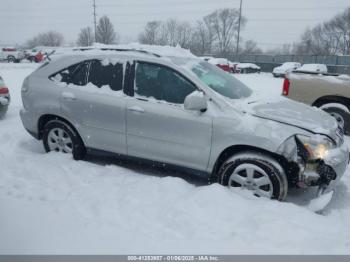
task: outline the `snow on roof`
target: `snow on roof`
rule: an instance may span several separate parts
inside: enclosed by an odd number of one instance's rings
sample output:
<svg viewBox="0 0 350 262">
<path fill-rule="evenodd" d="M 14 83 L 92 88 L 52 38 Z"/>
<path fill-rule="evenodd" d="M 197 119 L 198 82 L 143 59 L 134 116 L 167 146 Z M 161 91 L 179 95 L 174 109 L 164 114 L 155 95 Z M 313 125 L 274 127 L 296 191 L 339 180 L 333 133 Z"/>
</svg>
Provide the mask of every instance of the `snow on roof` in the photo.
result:
<svg viewBox="0 0 350 262">
<path fill-rule="evenodd" d="M 327 73 L 327 66 L 323 64 L 305 64 L 296 70 L 297 71 L 314 72 Z"/>
<path fill-rule="evenodd" d="M 137 50 L 144 51 L 156 54 L 160 56 L 171 57 L 179 57 L 192 58 L 196 58 L 196 56 L 192 54 L 189 50 L 182 48 L 178 45 L 175 47 L 171 46 L 149 45 L 142 44 L 138 43 L 123 44 L 117 45 L 106 45 L 98 43 L 96 43 L 91 47 L 96 48 L 105 48 L 133 50 Z"/>
<path fill-rule="evenodd" d="M 294 67 L 299 65 L 300 67 L 300 63 L 296 62 L 287 62 L 283 63 L 280 67 L 280 68 L 287 69 L 294 68 Z"/>
<path fill-rule="evenodd" d="M 255 64 L 251 63 L 241 63 L 237 64 L 237 67 L 241 69 L 245 68 L 260 69 L 261 69 L 260 67 Z"/>
<path fill-rule="evenodd" d="M 115 54 L 115 50 L 139 51 L 141 51 L 140 56 L 144 51 L 146 56 L 146 52 L 157 56 L 164 57 L 169 57 L 192 58 L 198 58 L 189 51 L 189 50 L 181 48 L 180 46 L 173 47 L 169 46 L 147 45 L 136 43 L 117 45 L 108 45 L 97 43 L 96 42 L 93 46 L 83 47 L 57 48 L 54 53 L 55 54 L 50 55 L 50 59 L 57 59 L 63 56 L 80 54 L 95 55 L 109 54 L 111 53 Z"/>
<path fill-rule="evenodd" d="M 211 64 L 216 65 L 228 65 L 229 63 L 228 59 L 222 58 L 211 58 L 207 61 Z"/>
</svg>

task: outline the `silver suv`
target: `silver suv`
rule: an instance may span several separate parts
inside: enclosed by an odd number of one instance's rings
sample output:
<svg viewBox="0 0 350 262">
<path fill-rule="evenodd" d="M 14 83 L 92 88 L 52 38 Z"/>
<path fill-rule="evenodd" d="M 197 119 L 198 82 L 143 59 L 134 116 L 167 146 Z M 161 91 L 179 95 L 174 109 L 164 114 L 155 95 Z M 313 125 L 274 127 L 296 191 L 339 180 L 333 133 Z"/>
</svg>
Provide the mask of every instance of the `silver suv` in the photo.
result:
<svg viewBox="0 0 350 262">
<path fill-rule="evenodd" d="M 53 60 L 37 70 L 25 79 L 22 89 L 23 108 L 20 113 L 23 124 L 27 131 L 38 139 L 42 139 L 46 151 L 71 153 L 75 159 L 83 159 L 86 153 L 100 153 L 124 156 L 185 168 L 226 186 L 252 191 L 254 195 L 281 200 L 285 199 L 289 188 L 298 187 L 319 186 L 319 192 L 323 192 L 342 176 L 347 166 L 349 154 L 343 140 L 343 135 L 335 120 L 323 111 L 285 99 L 281 101 L 267 103 L 259 100 L 248 87 L 226 72 L 197 58 L 163 57 L 151 53 L 130 50 L 102 51 L 92 50 L 70 54 Z"/>
</svg>

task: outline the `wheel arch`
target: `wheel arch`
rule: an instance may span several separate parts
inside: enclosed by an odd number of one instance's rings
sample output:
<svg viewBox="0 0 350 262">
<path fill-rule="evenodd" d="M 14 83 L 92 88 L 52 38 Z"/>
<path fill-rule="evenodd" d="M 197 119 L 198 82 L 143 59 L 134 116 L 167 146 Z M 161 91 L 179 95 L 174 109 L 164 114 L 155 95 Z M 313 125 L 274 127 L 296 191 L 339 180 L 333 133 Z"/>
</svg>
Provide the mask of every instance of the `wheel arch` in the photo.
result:
<svg viewBox="0 0 350 262">
<path fill-rule="evenodd" d="M 229 158 L 236 154 L 246 152 L 250 152 L 263 154 L 270 157 L 282 166 L 282 167 L 288 177 L 288 171 L 290 168 L 290 164 L 288 160 L 284 157 L 278 154 L 261 148 L 248 145 L 233 145 L 224 149 L 220 154 L 215 163 L 211 173 L 211 179 L 215 181 L 216 178 L 217 180 L 217 175 L 220 168 L 225 161 Z"/>
<path fill-rule="evenodd" d="M 344 96 L 334 95 L 330 95 L 326 96 L 323 96 L 319 98 L 312 103 L 312 106 L 320 107 L 321 106 L 328 103 L 340 103 L 347 107 L 350 111 L 350 98 Z"/>
<path fill-rule="evenodd" d="M 42 139 L 43 135 L 43 131 L 45 126 L 49 121 L 54 120 L 59 120 L 66 123 L 68 125 L 75 131 L 81 140 L 84 144 L 85 146 L 85 143 L 76 127 L 69 121 L 63 117 L 57 115 L 51 114 L 45 114 L 40 117 L 38 121 L 38 139 Z"/>
</svg>

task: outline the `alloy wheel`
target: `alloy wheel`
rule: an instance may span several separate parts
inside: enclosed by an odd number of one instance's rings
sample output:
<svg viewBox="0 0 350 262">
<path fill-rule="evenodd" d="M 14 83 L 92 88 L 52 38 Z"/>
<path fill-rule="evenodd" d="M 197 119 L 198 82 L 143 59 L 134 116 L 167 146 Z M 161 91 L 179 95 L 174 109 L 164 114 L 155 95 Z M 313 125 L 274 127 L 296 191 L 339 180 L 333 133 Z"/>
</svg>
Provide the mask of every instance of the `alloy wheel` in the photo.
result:
<svg viewBox="0 0 350 262">
<path fill-rule="evenodd" d="M 252 191 L 255 196 L 262 197 L 271 198 L 273 194 L 273 186 L 271 181 L 268 175 L 264 170 L 257 166 L 252 164 L 242 164 L 237 166 L 229 178 L 228 187 L 239 187 L 245 190 Z"/>
</svg>

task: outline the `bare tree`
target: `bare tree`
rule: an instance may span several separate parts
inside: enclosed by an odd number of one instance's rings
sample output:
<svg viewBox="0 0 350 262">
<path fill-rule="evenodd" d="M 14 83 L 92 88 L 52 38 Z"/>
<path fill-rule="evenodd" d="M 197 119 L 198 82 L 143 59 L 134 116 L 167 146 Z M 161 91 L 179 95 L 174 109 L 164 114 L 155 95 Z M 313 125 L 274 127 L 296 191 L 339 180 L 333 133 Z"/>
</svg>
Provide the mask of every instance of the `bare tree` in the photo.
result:
<svg viewBox="0 0 350 262">
<path fill-rule="evenodd" d="M 297 53 L 300 54 L 323 55 L 350 55 L 350 7 L 342 13 L 336 16 L 329 21 L 318 25 L 311 29 L 306 30 L 301 37 L 301 40 L 297 47 Z"/>
<path fill-rule="evenodd" d="M 80 32 L 78 37 L 77 44 L 79 46 L 91 46 L 93 42 L 94 38 L 93 33 L 93 31 L 91 27 L 84 27 L 86 28 L 82 28 Z"/>
<path fill-rule="evenodd" d="M 210 14 L 204 18 L 204 21 L 210 26 L 214 33 L 218 50 L 219 53 L 224 56 L 228 55 L 229 52 L 232 52 L 233 48 L 232 43 L 235 37 L 237 37 L 239 16 L 239 11 L 236 9 L 219 9 Z M 244 16 L 241 19 L 241 28 L 245 25 L 246 20 Z"/>
<path fill-rule="evenodd" d="M 147 23 L 143 31 L 139 36 L 139 40 L 141 43 L 148 44 L 167 45 L 174 46 L 179 45 L 184 48 L 190 49 L 194 53 L 198 55 L 211 54 L 226 56 L 234 51 L 233 45 L 233 40 L 237 37 L 239 13 L 236 9 L 219 9 L 197 22 L 194 26 L 186 21 L 180 21 L 176 19 L 169 19 L 163 22 L 159 21 L 152 21 Z M 241 23 L 244 26 L 246 20 L 243 16 Z"/>
<path fill-rule="evenodd" d="M 214 39 L 215 41 L 214 33 L 211 27 L 204 21 L 198 21 L 194 29 L 194 31 L 192 37 L 191 49 L 194 53 L 199 55 L 203 55 L 207 54 L 208 55 L 212 53 L 213 49 Z"/>
<path fill-rule="evenodd" d="M 243 47 L 244 48 L 240 47 L 241 52 L 239 53 L 244 54 L 262 54 L 263 52 L 258 46 L 256 42 L 252 40 L 246 40 Z"/>
<path fill-rule="evenodd" d="M 148 22 L 145 27 L 143 32 L 139 35 L 139 39 L 140 43 L 152 45 L 157 44 L 159 44 L 160 33 L 160 29 L 162 24 L 162 22 L 158 21 L 150 21 L 152 22 Z"/>
<path fill-rule="evenodd" d="M 28 48 L 32 48 L 38 46 L 62 46 L 64 42 L 64 38 L 62 34 L 58 32 L 54 31 L 49 31 L 47 32 L 38 34 L 38 35 L 27 41 L 26 45 Z"/>
<path fill-rule="evenodd" d="M 97 42 L 105 44 L 111 44 L 116 43 L 118 42 L 118 38 L 113 26 L 113 25 L 110 20 L 107 16 L 104 16 L 100 18 L 97 26 L 96 37 L 97 38 L 96 41 Z"/>
<path fill-rule="evenodd" d="M 152 21 L 147 23 L 143 32 L 139 36 L 139 41 L 145 44 L 168 45 L 173 46 L 180 45 L 181 47 L 188 48 L 190 47 L 192 38 L 192 27 L 190 23 L 186 22 L 179 21 L 175 19 L 169 19 L 164 22 L 156 21 Z"/>
<path fill-rule="evenodd" d="M 190 48 L 193 34 L 193 29 L 190 23 L 186 22 L 181 22 L 180 24 L 179 22 L 176 28 L 176 38 L 175 36 L 176 45 L 180 45 L 182 47 L 187 49 Z"/>
</svg>

